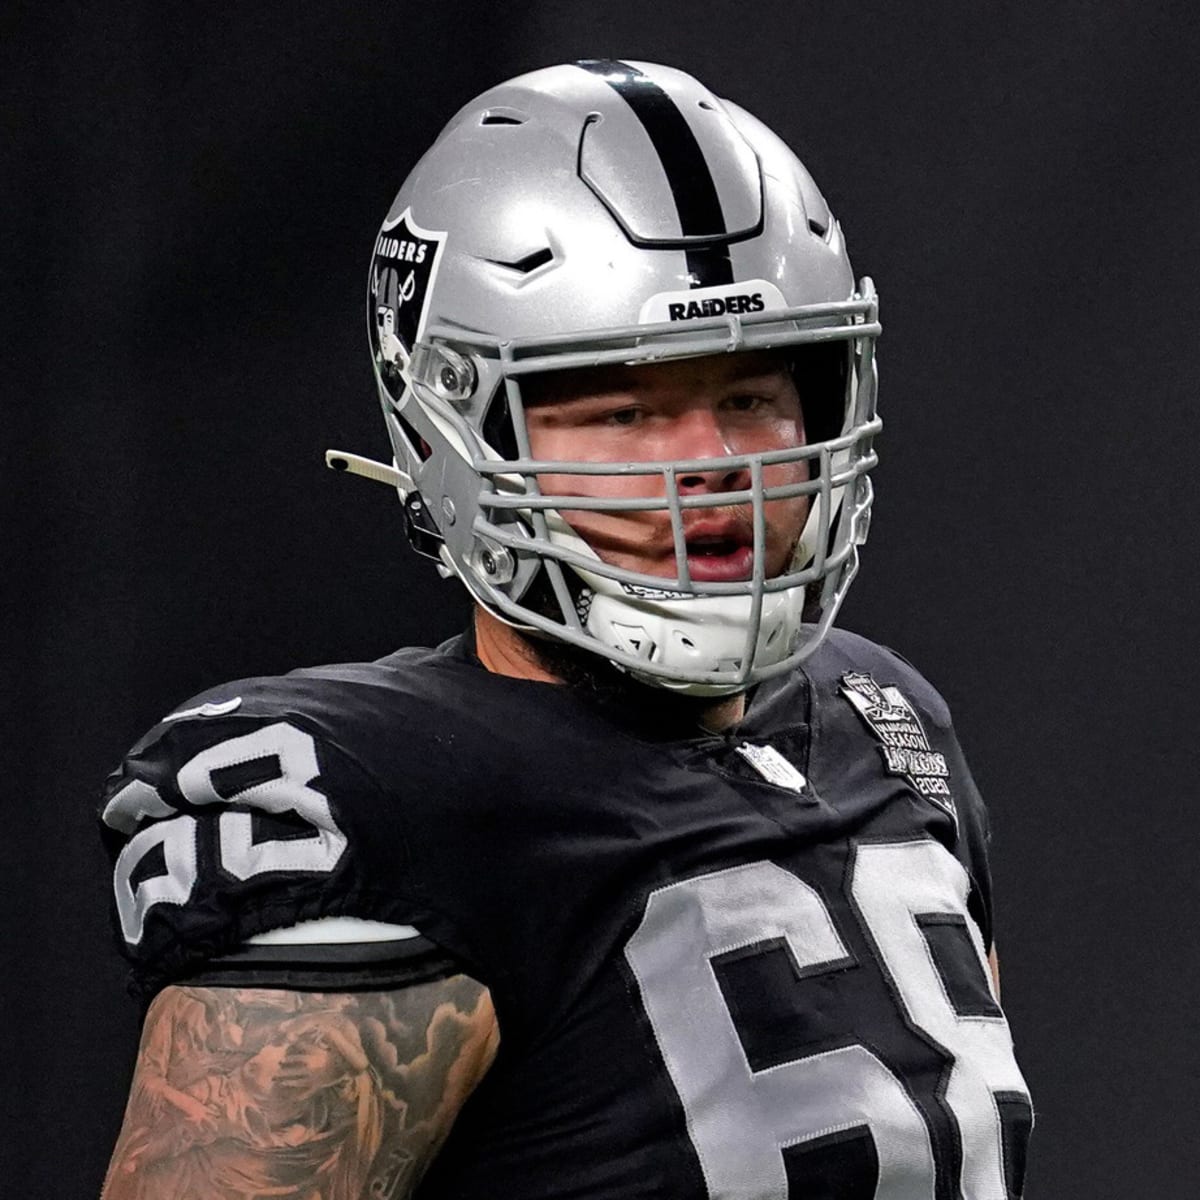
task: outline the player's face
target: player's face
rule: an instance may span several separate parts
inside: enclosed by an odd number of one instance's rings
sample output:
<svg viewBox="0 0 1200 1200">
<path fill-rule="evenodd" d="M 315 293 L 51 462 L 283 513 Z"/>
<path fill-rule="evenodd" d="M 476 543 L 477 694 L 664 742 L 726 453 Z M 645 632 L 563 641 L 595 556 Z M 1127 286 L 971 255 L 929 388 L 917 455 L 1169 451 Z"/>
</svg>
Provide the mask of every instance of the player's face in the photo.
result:
<svg viewBox="0 0 1200 1200">
<path fill-rule="evenodd" d="M 523 384 L 531 449 L 535 459 L 601 462 L 651 461 L 714 458 L 798 447 L 806 444 L 801 398 L 781 355 L 765 351 L 658 363 L 562 372 Z M 565 509 L 563 517 L 608 564 L 654 576 L 671 577 L 676 575 L 674 540 L 667 511 L 607 513 Z M 682 510 L 691 578 L 701 582 L 746 580 L 753 571 L 753 532 L 751 504 L 690 507 Z M 625 498 L 662 497 L 666 490 L 662 475 L 545 475 L 538 479 L 543 492 L 588 497 Z M 807 496 L 769 501 L 766 505 L 766 576 L 778 575 L 787 568 L 809 511 Z M 677 475 L 680 496 L 716 495 L 751 488 L 750 470 L 732 463 L 729 469 Z M 804 481 L 809 477 L 806 461 L 765 467 L 764 484 L 769 487 Z"/>
</svg>

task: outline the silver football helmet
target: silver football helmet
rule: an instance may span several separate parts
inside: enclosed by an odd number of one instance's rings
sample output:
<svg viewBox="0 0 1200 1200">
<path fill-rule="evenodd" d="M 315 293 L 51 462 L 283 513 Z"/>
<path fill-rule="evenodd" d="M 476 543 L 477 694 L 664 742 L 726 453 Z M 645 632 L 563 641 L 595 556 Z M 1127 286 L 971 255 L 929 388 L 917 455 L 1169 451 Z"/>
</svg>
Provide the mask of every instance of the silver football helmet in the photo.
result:
<svg viewBox="0 0 1200 1200">
<path fill-rule="evenodd" d="M 369 276 L 369 325 L 379 394 L 396 460 L 393 468 L 331 450 L 329 464 L 395 484 L 401 490 L 411 540 L 461 579 L 478 602 L 512 626 L 595 652 L 647 682 L 698 695 L 730 694 L 793 667 L 825 637 L 855 572 L 869 517 L 875 433 L 877 301 L 869 279 L 855 284 L 839 226 L 803 165 L 765 125 L 680 71 L 644 62 L 586 61 L 528 73 L 485 92 L 458 112 L 405 181 L 377 237 Z M 785 348 L 799 373 L 819 355 L 835 395 L 821 431 L 800 447 L 717 459 L 609 463 L 536 460 L 531 454 L 521 383 L 533 374 L 606 364 L 633 364 L 767 348 Z M 604 562 L 560 514 L 581 509 L 666 513 L 675 542 L 675 576 L 648 575 Z M 752 577 L 729 583 L 690 578 L 684 510 L 748 505 L 754 530 Z M 808 520 L 783 574 L 765 573 L 765 503 L 808 495 Z M 653 476 L 655 496 L 630 500 L 546 494 L 538 477 Z M 736 469 L 750 484 L 735 493 L 680 494 L 681 473 Z M 805 479 L 767 487 L 764 469 L 802 461 Z"/>
</svg>

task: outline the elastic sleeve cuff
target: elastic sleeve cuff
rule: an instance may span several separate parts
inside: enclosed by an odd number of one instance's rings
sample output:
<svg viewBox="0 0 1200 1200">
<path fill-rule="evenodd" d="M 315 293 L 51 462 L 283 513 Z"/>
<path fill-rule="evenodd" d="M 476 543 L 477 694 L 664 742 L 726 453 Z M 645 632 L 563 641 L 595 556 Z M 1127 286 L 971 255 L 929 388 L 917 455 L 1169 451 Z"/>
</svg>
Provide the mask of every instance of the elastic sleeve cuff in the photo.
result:
<svg viewBox="0 0 1200 1200">
<path fill-rule="evenodd" d="M 465 973 L 462 964 L 431 940 L 418 936 L 391 941 L 297 945 L 248 945 L 233 953 L 209 960 L 196 971 L 172 982 L 183 985 L 276 988 L 288 990 L 333 992 L 391 990 Z"/>
</svg>

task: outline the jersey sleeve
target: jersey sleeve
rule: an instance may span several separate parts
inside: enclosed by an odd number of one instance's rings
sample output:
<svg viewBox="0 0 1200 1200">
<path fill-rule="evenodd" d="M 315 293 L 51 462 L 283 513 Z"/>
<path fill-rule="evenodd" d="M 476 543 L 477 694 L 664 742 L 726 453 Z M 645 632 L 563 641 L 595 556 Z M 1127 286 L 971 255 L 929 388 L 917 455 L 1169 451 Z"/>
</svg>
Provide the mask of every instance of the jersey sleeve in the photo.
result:
<svg viewBox="0 0 1200 1200">
<path fill-rule="evenodd" d="M 426 910 L 408 880 L 403 831 L 388 824 L 391 805 L 374 778 L 340 742 L 326 714 L 311 715 L 270 695 L 270 688 L 242 684 L 233 698 L 205 700 L 160 723 L 134 748 L 108 782 L 101 812 L 103 835 L 113 863 L 114 924 L 120 948 L 131 964 L 131 989 L 146 999 L 166 984 L 182 980 L 331 990 L 394 986 L 462 970 L 447 953 L 421 935 L 359 945 L 256 945 L 254 935 L 318 918 L 347 916 L 420 928 Z M 367 837 L 393 840 L 386 877 L 364 863 L 361 841 Z"/>
<path fill-rule="evenodd" d="M 954 804 L 958 834 L 956 854 L 972 882 L 967 906 L 981 933 L 985 950 L 990 951 L 993 945 L 993 914 L 992 883 L 989 857 L 991 833 L 987 808 L 975 781 L 956 733 L 948 705 L 939 692 L 901 655 L 887 647 L 880 647 L 904 673 L 904 688 L 917 705 L 933 746 L 945 756 L 948 782 Z"/>
<path fill-rule="evenodd" d="M 969 875 L 971 886 L 968 902 L 969 911 L 979 927 L 985 950 L 990 952 L 993 945 L 993 905 L 992 882 L 989 858 L 991 835 L 988 813 L 959 743 L 952 730 L 948 740 L 947 757 L 951 777 L 954 781 L 959 837 L 956 853 Z"/>
</svg>

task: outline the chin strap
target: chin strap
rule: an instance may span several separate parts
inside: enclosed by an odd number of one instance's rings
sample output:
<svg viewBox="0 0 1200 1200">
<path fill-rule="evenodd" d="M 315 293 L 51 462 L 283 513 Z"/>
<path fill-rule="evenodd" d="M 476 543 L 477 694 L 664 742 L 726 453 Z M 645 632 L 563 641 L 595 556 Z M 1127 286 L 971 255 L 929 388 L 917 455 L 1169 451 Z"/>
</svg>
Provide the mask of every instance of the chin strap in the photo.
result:
<svg viewBox="0 0 1200 1200">
<path fill-rule="evenodd" d="M 328 449 L 325 453 L 325 465 L 334 470 L 355 475 L 396 488 L 400 492 L 402 501 L 416 489 L 413 479 L 394 465 L 388 465 L 365 457 L 334 449 Z"/>
</svg>

